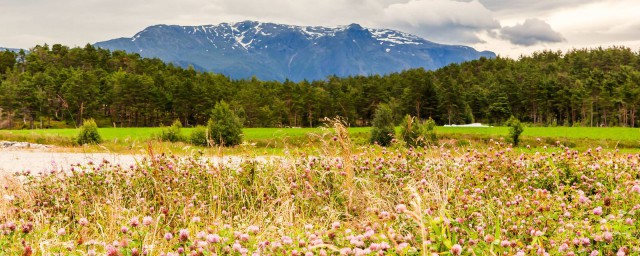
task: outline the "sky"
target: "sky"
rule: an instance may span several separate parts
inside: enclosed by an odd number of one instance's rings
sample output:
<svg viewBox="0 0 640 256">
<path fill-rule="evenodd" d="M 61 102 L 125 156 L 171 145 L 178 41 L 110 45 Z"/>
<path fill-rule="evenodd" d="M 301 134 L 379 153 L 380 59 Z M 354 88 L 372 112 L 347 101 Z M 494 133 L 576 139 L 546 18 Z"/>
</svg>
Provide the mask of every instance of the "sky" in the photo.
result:
<svg viewBox="0 0 640 256">
<path fill-rule="evenodd" d="M 365 27 L 394 29 L 414 34 L 436 43 L 469 45 L 479 50 L 490 50 L 501 56 L 515 58 L 545 49 L 566 51 L 575 48 L 626 46 L 637 52 L 640 48 L 640 0 L 152 0 L 0 0 L 0 47 L 21 48 L 30 48 L 38 44 L 52 44 L 59 43 L 70 46 L 78 46 L 121 37 L 129 37 L 149 26 L 159 24 L 182 25 L 203 25 L 250 20 L 298 25 L 331 26 L 357 23 Z"/>
</svg>

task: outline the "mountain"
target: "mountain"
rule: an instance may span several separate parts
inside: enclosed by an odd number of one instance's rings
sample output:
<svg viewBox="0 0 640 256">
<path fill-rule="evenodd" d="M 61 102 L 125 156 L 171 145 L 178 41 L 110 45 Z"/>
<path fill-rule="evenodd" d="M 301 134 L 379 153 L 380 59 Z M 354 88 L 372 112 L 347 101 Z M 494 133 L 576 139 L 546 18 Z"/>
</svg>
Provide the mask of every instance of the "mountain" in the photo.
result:
<svg viewBox="0 0 640 256">
<path fill-rule="evenodd" d="M 0 52 L 6 51 L 6 50 L 14 52 L 19 52 L 20 50 L 21 49 L 9 48 L 0 47 Z"/>
<path fill-rule="evenodd" d="M 479 52 L 467 46 L 437 44 L 416 36 L 394 30 L 365 28 L 357 24 L 336 27 L 298 26 L 250 21 L 234 23 L 222 23 L 217 25 L 195 26 L 157 25 L 149 27 L 129 38 L 120 38 L 96 43 L 95 46 L 107 49 L 139 53 L 142 57 L 154 57 L 183 66 L 191 65 L 197 69 L 222 73 L 233 78 L 249 78 L 253 76 L 265 80 L 280 80 L 289 79 L 295 81 L 324 79 L 330 75 L 344 76 L 357 75 L 385 74 L 415 68 L 435 69 L 449 64 L 486 57 L 491 58 L 495 57 L 494 52 Z"/>
</svg>

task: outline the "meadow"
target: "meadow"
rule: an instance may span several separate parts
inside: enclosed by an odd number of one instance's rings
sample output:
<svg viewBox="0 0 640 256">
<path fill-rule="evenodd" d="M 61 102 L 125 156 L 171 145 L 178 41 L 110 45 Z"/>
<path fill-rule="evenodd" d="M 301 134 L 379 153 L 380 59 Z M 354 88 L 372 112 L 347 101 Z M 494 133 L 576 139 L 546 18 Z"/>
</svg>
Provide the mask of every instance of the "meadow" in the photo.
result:
<svg viewBox="0 0 640 256">
<path fill-rule="evenodd" d="M 480 128 L 438 127 L 439 143 L 427 147 L 407 148 L 399 141 L 388 147 L 367 144 L 369 128 L 346 128 L 336 125 L 330 128 L 244 129 L 246 141 L 259 145 L 243 145 L 225 152 L 237 155 L 236 161 L 215 162 L 199 153 L 178 150 L 184 143 L 157 142 L 154 138 L 160 128 L 100 128 L 107 146 L 135 142 L 145 157 L 136 165 L 125 166 L 107 161 L 56 167 L 44 173 L 19 172 L 9 177 L 0 177 L 0 255 L 393 255 L 639 255 L 640 250 L 640 154 L 632 147 L 628 151 L 598 146 L 602 143 L 634 145 L 636 128 L 526 128 L 522 145 L 514 147 L 505 139 L 508 129 L 501 127 Z M 2 131 L 0 136 L 24 136 L 29 139 L 63 140 L 75 137 L 76 129 Z M 571 147 L 567 142 L 577 144 L 584 148 Z"/>
<path fill-rule="evenodd" d="M 123 166 L 106 161 L 58 169 L 42 174 L 24 173 L 4 179 L 0 204 L 0 254 L 5 255 L 514 255 L 638 255 L 640 251 L 640 155 L 595 148 L 580 151 L 558 144 L 530 152 L 501 141 L 491 141 L 487 147 L 434 147 L 416 148 L 367 146 L 363 148 L 354 145 L 344 128 L 321 140 L 322 148 L 313 154 L 300 152 L 264 161 L 247 158 L 240 162 L 214 163 L 198 156 L 179 156 L 148 151 L 146 159 L 137 165 Z"/>
<path fill-rule="evenodd" d="M 561 143 L 576 149 L 585 149 L 599 146 L 610 149 L 621 149 L 627 151 L 634 151 L 640 148 L 640 129 L 634 128 L 612 127 L 526 127 L 523 132 L 521 146 L 529 145 L 533 147 Z M 261 148 L 270 153 L 281 154 L 283 148 L 292 148 L 301 149 L 319 147 L 319 138 L 326 135 L 327 128 L 243 128 L 245 144 L 254 145 L 249 149 Z M 156 127 L 152 128 L 100 128 L 100 133 L 105 142 L 99 147 L 86 147 L 82 150 L 104 151 L 105 148 L 112 152 L 129 153 L 130 148 L 143 147 L 147 141 L 157 141 L 156 136 L 160 134 L 163 128 Z M 438 126 L 436 131 L 443 145 L 448 146 L 478 145 L 485 146 L 489 144 L 491 140 L 500 140 L 508 137 L 508 127 L 448 127 Z M 0 130 L 0 140 L 25 141 L 44 144 L 51 144 L 69 147 L 73 146 L 72 138 L 78 134 L 78 129 L 37 129 L 35 130 Z M 355 145 L 363 146 L 367 144 L 371 127 L 351 127 L 347 129 Z M 187 145 L 166 144 L 164 148 L 170 148 L 177 153 Z M 185 137 L 191 134 L 192 128 L 182 128 L 181 132 Z M 234 153 L 244 152 L 240 148 L 226 151 Z M 398 127 L 395 132 L 400 132 Z"/>
</svg>

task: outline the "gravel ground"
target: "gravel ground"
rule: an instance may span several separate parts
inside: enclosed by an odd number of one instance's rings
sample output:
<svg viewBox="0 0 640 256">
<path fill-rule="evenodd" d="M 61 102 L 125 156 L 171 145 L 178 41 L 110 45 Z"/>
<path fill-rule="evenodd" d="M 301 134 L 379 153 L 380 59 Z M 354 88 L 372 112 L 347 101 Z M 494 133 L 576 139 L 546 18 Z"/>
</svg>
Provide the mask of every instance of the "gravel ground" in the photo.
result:
<svg viewBox="0 0 640 256">
<path fill-rule="evenodd" d="M 14 174 L 16 172 L 29 171 L 33 174 L 54 170 L 59 171 L 68 171 L 72 164 L 78 164 L 85 165 L 90 162 L 98 164 L 105 160 L 113 164 L 119 164 L 123 166 L 133 165 L 142 160 L 146 156 L 142 155 L 112 154 L 108 153 L 78 153 L 58 152 L 43 148 L 34 149 L 14 148 L 0 148 L 0 177 Z M 215 157 L 205 157 L 201 161 L 209 161 L 226 165 L 236 166 L 248 158 L 237 156 L 224 156 L 223 158 Z M 284 159 L 280 157 L 259 156 L 257 157 L 251 157 L 250 160 L 261 162 L 270 162 L 275 161 L 279 162 Z"/>
<path fill-rule="evenodd" d="M 99 163 L 103 160 L 107 160 L 112 163 L 117 163 L 126 166 L 136 163 L 136 159 L 140 160 L 143 156 L 117 154 L 99 153 L 77 153 L 49 152 L 45 150 L 28 150 L 0 149 L 0 176 L 10 175 L 16 172 L 27 171 L 34 173 L 44 172 L 52 170 L 68 170 L 72 164 L 86 164 L 89 162 Z"/>
</svg>

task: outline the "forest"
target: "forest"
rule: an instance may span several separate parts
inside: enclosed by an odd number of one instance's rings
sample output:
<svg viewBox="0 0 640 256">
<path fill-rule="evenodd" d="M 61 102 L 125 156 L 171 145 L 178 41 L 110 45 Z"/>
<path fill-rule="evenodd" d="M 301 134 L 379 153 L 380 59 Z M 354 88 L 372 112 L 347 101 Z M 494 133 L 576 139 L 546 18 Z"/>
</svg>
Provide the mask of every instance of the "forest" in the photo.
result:
<svg viewBox="0 0 640 256">
<path fill-rule="evenodd" d="M 255 78 L 251 79 L 233 80 L 223 75 L 198 71 L 192 68 L 184 68 L 156 59 L 141 58 L 138 54 L 100 49 L 90 45 L 72 48 L 57 44 L 34 47 L 27 52 L 0 51 L 0 128 L 47 128 L 55 126 L 77 127 L 84 119 L 94 118 L 100 126 L 129 127 L 167 125 L 178 118 L 186 127 L 206 123 L 215 104 L 225 100 L 243 120 L 245 127 L 313 127 L 321 125 L 324 117 L 342 116 L 351 126 L 369 126 L 376 108 L 381 103 L 388 103 L 398 121 L 407 114 L 425 119 L 431 117 L 439 124 L 459 124 L 477 122 L 500 125 L 512 115 L 533 126 L 613 126 L 636 127 L 640 125 L 638 109 L 640 105 L 640 53 L 623 47 L 584 49 L 575 49 L 567 52 L 544 51 L 514 59 L 499 57 L 449 65 L 434 71 L 415 69 L 384 75 L 342 77 L 330 76 L 323 80 L 294 82 L 290 81 L 261 81 Z"/>
</svg>

